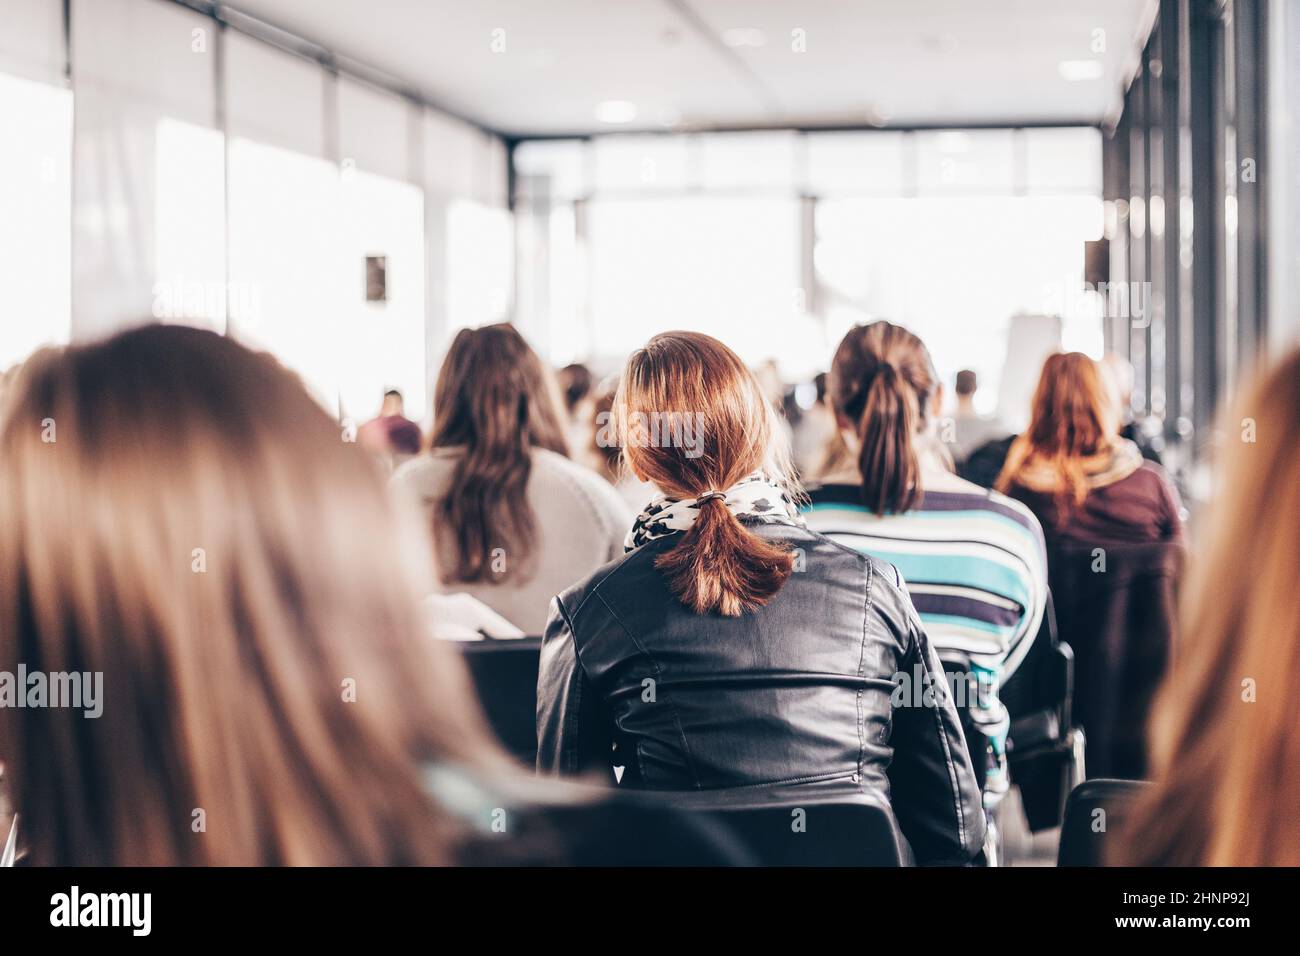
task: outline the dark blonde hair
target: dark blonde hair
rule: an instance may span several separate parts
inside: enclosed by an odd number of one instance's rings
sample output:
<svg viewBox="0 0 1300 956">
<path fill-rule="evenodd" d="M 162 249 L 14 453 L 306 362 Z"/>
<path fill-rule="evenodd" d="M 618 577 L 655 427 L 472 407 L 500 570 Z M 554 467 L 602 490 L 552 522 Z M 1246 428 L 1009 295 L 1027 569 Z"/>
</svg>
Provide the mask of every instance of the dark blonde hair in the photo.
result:
<svg viewBox="0 0 1300 956">
<path fill-rule="evenodd" d="M 515 574 L 526 576 L 534 565 L 535 519 L 526 497 L 533 448 L 568 454 L 557 387 L 550 371 L 513 326 L 504 323 L 462 330 L 456 335 L 441 368 L 435 390 L 432 447 L 460 447 L 465 451 L 455 464 L 448 491 L 434 507 L 432 534 L 437 545 L 439 574 L 445 584 L 481 582 L 501 583 Z M 515 558 L 500 573 L 492 570 L 491 551 L 508 546 Z"/>
<path fill-rule="evenodd" d="M 460 659 L 425 634 L 409 557 L 398 547 L 400 523 L 374 465 L 276 360 L 206 331 L 152 325 L 97 344 L 39 353 L 24 366 L 0 413 L 0 668 L 103 673 L 102 715 L 92 720 L 69 708 L 0 708 L 0 754 L 32 860 L 38 864 L 150 865 L 375 864 L 452 862 L 461 828 L 426 796 L 419 764 L 430 759 L 486 768 L 505 764 L 482 722 Z"/>
<path fill-rule="evenodd" d="M 1188 581 L 1183 589 L 1179 653 L 1154 705 L 1149 734 L 1155 784 L 1136 808 L 1121 846 L 1120 862 L 1137 865 L 1300 866 L 1300 715 L 1290 683 L 1300 671 L 1300 605 L 1294 597 L 1300 582 L 1300 552 L 1294 540 L 1300 513 L 1300 352 L 1293 351 L 1244 394 L 1223 426 L 1224 443 L 1218 452 L 1223 474 Z"/>
<path fill-rule="evenodd" d="M 615 431 L 631 466 L 672 497 L 696 497 L 710 490 L 724 490 L 758 469 L 794 490 L 788 456 L 779 435 L 774 413 L 753 374 L 732 350 L 708 335 L 678 331 L 657 335 L 628 358 L 614 403 Z M 719 498 L 702 503 L 698 519 L 671 550 L 659 556 L 655 565 L 665 573 L 676 597 L 695 612 L 737 616 L 762 606 L 780 590 L 793 570 L 793 554 L 746 529 Z M 633 423 L 641 416 L 697 416 L 704 429 L 698 455 L 671 443 L 652 444 L 635 440 Z"/>
<path fill-rule="evenodd" d="M 1045 464 L 1058 475 L 1062 489 L 1058 503 L 1065 507 L 1082 504 L 1088 493 L 1083 459 L 1111 450 L 1118 437 L 1118 420 L 1114 391 L 1097 362 L 1082 352 L 1052 354 L 1046 360 L 1033 397 L 1030 423 L 1024 433 L 1014 441 L 995 487 L 1005 493 L 1016 483 L 1023 469 L 1038 464 Z"/>
<path fill-rule="evenodd" d="M 860 448 L 858 460 L 864 502 L 874 513 L 903 512 L 915 507 L 920 495 L 920 462 L 913 442 L 928 421 L 930 403 L 940 383 L 928 350 L 919 338 L 907 329 L 882 320 L 850 329 L 837 348 L 828 380 L 828 395 L 837 416 L 856 425 Z"/>
</svg>

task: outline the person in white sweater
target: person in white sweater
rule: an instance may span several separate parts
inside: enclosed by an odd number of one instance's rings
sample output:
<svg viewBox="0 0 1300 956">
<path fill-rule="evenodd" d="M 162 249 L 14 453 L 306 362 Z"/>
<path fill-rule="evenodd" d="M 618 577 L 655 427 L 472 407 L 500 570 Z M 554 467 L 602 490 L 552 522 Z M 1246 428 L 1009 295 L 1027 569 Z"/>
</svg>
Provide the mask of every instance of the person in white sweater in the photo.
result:
<svg viewBox="0 0 1300 956">
<path fill-rule="evenodd" d="M 569 459 L 552 375 L 513 326 L 500 324 L 460 331 L 447 354 L 436 385 L 431 450 L 402 465 L 392 478 L 395 491 L 420 505 L 433 547 L 438 593 L 468 593 L 527 634 L 542 633 L 553 597 L 606 562 L 620 556 L 632 516 L 626 503 L 605 479 Z"/>
</svg>

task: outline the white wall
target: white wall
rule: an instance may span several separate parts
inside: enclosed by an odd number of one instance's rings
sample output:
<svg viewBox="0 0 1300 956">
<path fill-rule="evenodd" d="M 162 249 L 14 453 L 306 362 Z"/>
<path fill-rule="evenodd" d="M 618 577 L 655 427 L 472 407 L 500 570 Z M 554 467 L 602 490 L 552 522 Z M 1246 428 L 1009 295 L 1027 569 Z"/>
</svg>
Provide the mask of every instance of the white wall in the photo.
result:
<svg viewBox="0 0 1300 956">
<path fill-rule="evenodd" d="M 0 363 L 14 361 L 41 343 L 95 338 L 139 322 L 157 320 L 207 326 L 272 350 L 306 377 L 324 403 L 348 415 L 367 416 L 387 386 L 404 390 L 413 415 L 425 409 L 429 376 L 451 326 L 505 318 L 513 298 L 504 145 L 499 137 L 250 37 L 167 0 L 71 0 L 71 91 L 67 89 L 62 0 L 4 0 L 0 36 L 0 126 L 19 146 L 0 151 L 0 266 L 5 289 L 27 290 L 8 304 L 29 319 L 0 333 Z M 464 222 L 493 224 L 482 251 L 484 261 L 506 262 L 486 272 L 448 241 L 448 233 Z M 388 296 L 385 302 L 365 301 L 365 259 L 377 255 L 387 260 Z M 487 305 L 501 302 L 506 311 L 496 315 Z"/>
</svg>

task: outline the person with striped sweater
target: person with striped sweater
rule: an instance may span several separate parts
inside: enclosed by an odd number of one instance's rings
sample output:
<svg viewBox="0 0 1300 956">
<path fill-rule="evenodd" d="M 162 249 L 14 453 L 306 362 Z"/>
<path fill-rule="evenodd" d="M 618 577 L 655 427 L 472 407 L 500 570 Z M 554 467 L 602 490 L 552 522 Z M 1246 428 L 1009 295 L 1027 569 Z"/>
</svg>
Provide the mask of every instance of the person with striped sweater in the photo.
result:
<svg viewBox="0 0 1300 956">
<path fill-rule="evenodd" d="M 850 459 L 809 489 L 806 518 L 809 528 L 897 567 L 933 645 L 947 668 L 966 677 L 972 749 L 985 766 L 985 805 L 990 811 L 1008 788 L 1005 752 L 1009 718 L 996 693 L 1026 655 L 1041 623 L 1048 593 L 1044 535 L 1035 516 L 1023 504 L 955 476 L 940 439 L 938 417 L 943 391 L 928 350 L 918 337 L 901 327 L 882 321 L 853 328 L 839 345 L 829 377 L 828 394 Z"/>
</svg>

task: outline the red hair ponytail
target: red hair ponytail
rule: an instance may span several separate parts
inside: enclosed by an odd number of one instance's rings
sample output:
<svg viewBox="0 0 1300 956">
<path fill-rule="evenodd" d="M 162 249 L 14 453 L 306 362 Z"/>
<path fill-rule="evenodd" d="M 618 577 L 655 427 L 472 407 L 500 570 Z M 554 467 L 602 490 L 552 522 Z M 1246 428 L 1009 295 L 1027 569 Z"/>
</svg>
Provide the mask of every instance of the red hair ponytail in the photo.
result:
<svg viewBox="0 0 1300 956">
<path fill-rule="evenodd" d="M 775 414 L 754 376 L 734 352 L 712 337 L 688 331 L 659 334 L 629 358 L 615 400 L 615 421 L 625 457 L 636 472 L 673 497 L 694 498 L 710 490 L 722 491 L 759 469 L 792 491 L 788 454 L 775 423 Z M 671 549 L 658 557 L 655 565 L 665 574 L 672 592 L 692 611 L 735 617 L 764 605 L 781 589 L 793 571 L 793 554 L 747 529 L 720 499 L 714 498 L 701 503 L 697 519 Z M 645 429 L 628 425 L 646 420 L 645 416 L 687 416 L 699 425 L 696 447 L 683 447 L 679 441 L 638 441 Z"/>
</svg>

